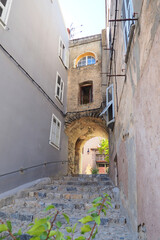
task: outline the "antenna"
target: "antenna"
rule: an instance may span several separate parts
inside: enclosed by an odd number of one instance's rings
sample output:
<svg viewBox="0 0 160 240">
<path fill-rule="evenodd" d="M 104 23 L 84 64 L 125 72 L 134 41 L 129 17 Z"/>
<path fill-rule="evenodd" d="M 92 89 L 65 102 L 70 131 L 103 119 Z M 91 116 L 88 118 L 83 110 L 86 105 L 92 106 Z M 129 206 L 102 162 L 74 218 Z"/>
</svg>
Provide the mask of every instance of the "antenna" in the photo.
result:
<svg viewBox="0 0 160 240">
<path fill-rule="evenodd" d="M 83 30 L 80 29 L 84 26 L 82 24 L 79 26 L 77 26 L 75 27 L 73 22 L 72 22 L 69 29 L 70 31 L 70 39 L 73 39 L 77 34 L 82 33 Z"/>
</svg>

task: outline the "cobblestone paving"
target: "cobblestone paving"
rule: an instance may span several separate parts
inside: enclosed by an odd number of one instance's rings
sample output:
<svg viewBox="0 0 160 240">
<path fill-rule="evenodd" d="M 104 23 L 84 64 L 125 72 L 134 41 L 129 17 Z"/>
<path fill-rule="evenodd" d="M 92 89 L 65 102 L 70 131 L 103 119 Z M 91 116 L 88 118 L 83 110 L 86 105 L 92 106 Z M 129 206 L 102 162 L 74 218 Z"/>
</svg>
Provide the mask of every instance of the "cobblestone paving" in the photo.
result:
<svg viewBox="0 0 160 240">
<path fill-rule="evenodd" d="M 86 215 L 87 211 L 91 206 L 92 200 L 97 197 L 102 195 L 103 193 L 107 193 L 111 196 L 113 208 L 109 208 L 107 212 L 107 216 L 102 216 L 101 220 L 101 224 L 99 227 L 98 233 L 95 239 L 104 240 L 135 240 L 127 226 L 125 217 L 121 213 L 115 192 L 115 188 L 116 189 L 110 180 L 107 175 L 87 176 L 81 175 L 83 176 L 69 177 L 64 177 L 60 179 L 53 180 L 47 183 L 40 183 L 28 189 L 26 189 L 17 193 L 13 196 L 7 197 L 4 199 L 0 199 L 0 219 L 4 220 L 9 219 L 12 223 L 13 227 L 15 231 L 21 228 L 23 232 L 26 232 L 28 228 L 28 224 L 32 222 L 36 218 L 40 218 L 44 217 L 46 213 L 43 211 L 45 207 L 51 204 L 55 205 L 56 209 L 64 212 L 70 216 L 70 221 L 72 225 L 76 223 L 80 219 Z M 64 224 L 65 220 L 60 216 L 57 218 L 63 223 L 62 228 L 64 233 L 66 234 L 65 226 Z M 75 238 L 80 235 L 80 229 L 81 225 L 80 222 L 77 226 L 77 231 L 75 234 Z M 29 238 L 26 236 L 24 236 L 20 239 L 26 240 Z"/>
</svg>

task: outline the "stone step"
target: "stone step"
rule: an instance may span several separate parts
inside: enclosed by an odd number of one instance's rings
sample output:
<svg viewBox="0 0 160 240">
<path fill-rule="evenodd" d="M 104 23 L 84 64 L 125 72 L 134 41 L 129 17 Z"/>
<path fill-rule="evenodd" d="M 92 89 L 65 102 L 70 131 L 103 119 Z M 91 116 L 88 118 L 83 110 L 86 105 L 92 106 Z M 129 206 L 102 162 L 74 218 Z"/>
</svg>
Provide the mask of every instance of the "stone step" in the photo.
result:
<svg viewBox="0 0 160 240">
<path fill-rule="evenodd" d="M 41 211 L 41 217 L 44 217 L 48 214 L 42 210 L 46 207 L 45 203 L 44 206 L 39 205 L 39 207 L 37 204 L 37 208 L 32 206 L 32 208 L 30 207 L 19 206 L 19 210 L 15 211 L 14 211 L 15 206 L 7 212 L 4 208 L 0 213 L 0 218 L 5 219 L 10 219 L 11 221 L 15 219 L 20 221 L 23 222 L 31 222 L 40 214 L 39 212 Z M 74 218 L 74 222 L 78 222 L 78 220 L 87 215 L 87 211 L 91 206 L 91 204 L 77 203 L 71 203 L 73 202 L 67 203 L 62 203 L 52 202 L 56 209 L 60 211 L 64 211 L 66 213 L 70 216 L 71 221 L 71 223 Z M 125 218 L 120 216 L 120 211 L 113 209 L 109 208 L 107 212 L 107 216 L 106 217 L 102 215 L 101 220 L 102 218 L 103 225 L 106 223 L 110 223 L 125 224 L 126 221 Z M 60 217 L 64 220 L 63 216 Z"/>
<path fill-rule="evenodd" d="M 96 176 L 92 175 L 78 175 L 74 177 L 71 176 L 64 176 L 62 179 L 67 181 L 72 180 L 74 179 L 73 178 L 75 179 L 73 180 L 79 181 L 89 181 L 87 182 L 96 181 L 94 182 L 101 181 L 105 181 L 110 180 L 109 176 L 104 174 L 102 175 L 94 175 Z"/>
<path fill-rule="evenodd" d="M 92 182 L 84 181 L 77 181 L 73 180 L 71 181 L 67 181 L 59 180 L 58 182 L 56 181 L 52 182 L 57 185 L 58 184 L 63 185 L 67 185 L 82 186 L 113 186 L 113 183 L 110 181 L 98 182 L 90 181 Z"/>
<path fill-rule="evenodd" d="M 58 211 L 64 212 L 70 217 L 70 221 L 71 225 L 75 224 L 80 219 L 87 215 L 87 211 L 92 207 L 92 201 L 97 197 L 103 195 L 103 193 L 107 193 L 111 196 L 113 208 L 109 207 L 107 211 L 107 215 L 105 217 L 102 213 L 101 220 L 100 230 L 95 240 L 118 240 L 122 239 L 126 240 L 130 240 L 129 231 L 127 230 L 125 217 L 121 214 L 118 203 L 118 192 L 111 181 L 109 180 L 108 175 L 100 175 L 92 176 L 76 175 L 75 177 L 67 176 L 63 177 L 60 179 L 53 179 L 49 182 L 45 184 L 41 183 L 36 185 L 32 188 L 26 189 L 5 200 L 1 201 L 0 218 L 5 221 L 7 219 L 11 221 L 15 229 L 22 228 L 22 231 L 25 232 L 29 223 L 36 218 L 45 218 L 49 213 L 44 211 L 46 206 L 53 204 Z M 65 234 L 65 221 L 62 216 L 58 216 L 57 221 L 59 220 L 63 223 L 62 228 Z M 77 226 L 78 229 L 80 229 L 80 222 Z M 21 238 L 21 240 L 26 240 L 25 238 Z M 78 230 L 76 234 L 78 238 Z"/>
</svg>

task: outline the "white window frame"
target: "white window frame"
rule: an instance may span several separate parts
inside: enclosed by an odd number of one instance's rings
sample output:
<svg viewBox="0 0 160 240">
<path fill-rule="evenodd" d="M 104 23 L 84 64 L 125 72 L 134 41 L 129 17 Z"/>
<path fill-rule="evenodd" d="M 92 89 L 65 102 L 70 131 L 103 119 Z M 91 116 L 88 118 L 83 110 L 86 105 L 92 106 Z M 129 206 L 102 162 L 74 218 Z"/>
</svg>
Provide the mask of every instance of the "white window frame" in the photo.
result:
<svg viewBox="0 0 160 240">
<path fill-rule="evenodd" d="M 61 128 L 61 122 L 53 113 L 52 115 L 51 124 L 50 131 L 49 144 L 53 146 L 54 147 L 59 150 L 60 148 L 60 144 Z"/>
<path fill-rule="evenodd" d="M 61 104 L 63 104 L 63 100 L 64 88 L 64 82 L 61 77 L 59 73 L 57 72 L 56 76 L 56 80 L 55 93 L 55 97 L 59 100 Z M 60 85 L 58 82 L 58 78 L 60 78 Z M 58 96 L 57 89 L 59 89 L 59 94 Z"/>
<path fill-rule="evenodd" d="M 111 123 L 115 122 L 115 118 L 114 107 L 114 87 L 112 83 L 106 90 L 106 106 L 100 115 L 101 116 L 106 113 L 107 121 L 107 125 L 108 127 Z M 109 116 L 108 111 L 111 106 L 112 110 L 112 118 L 113 119 L 109 120 Z M 109 98 L 110 90 L 111 88 L 111 101 Z"/>
<path fill-rule="evenodd" d="M 134 11 L 133 10 L 133 5 L 132 0 L 128 0 L 129 2 L 128 3 L 128 7 L 127 4 L 127 0 L 124 0 L 123 0 L 122 7 L 122 17 L 125 18 L 133 18 Z M 122 22 L 123 28 L 124 39 L 125 45 L 125 50 L 127 50 L 127 46 L 129 41 L 130 33 L 130 29 L 132 24 L 134 24 L 134 20 L 132 21 L 124 21 Z M 123 5 L 124 7 L 125 17 L 123 14 Z"/>
<path fill-rule="evenodd" d="M 0 23 L 4 26 L 8 25 L 7 24 L 8 19 L 10 10 L 11 8 L 12 0 L 7 0 L 6 5 L 5 7 L 0 1 L 0 6 L 2 9 L 2 14 L 0 18 Z"/>
<path fill-rule="evenodd" d="M 86 56 L 85 56 L 81 58 L 80 59 L 77 64 L 77 68 L 80 67 L 93 65 L 97 62 L 96 61 L 95 57 L 91 56 L 92 55 L 88 55 Z M 95 63 L 88 64 L 88 57 L 92 57 L 95 61 Z M 81 66 L 78 66 L 78 64 L 84 57 L 85 59 L 85 64 Z"/>
<path fill-rule="evenodd" d="M 61 37 L 59 37 L 59 47 L 58 54 L 61 61 L 66 68 L 69 68 L 69 51 L 66 47 Z"/>
</svg>

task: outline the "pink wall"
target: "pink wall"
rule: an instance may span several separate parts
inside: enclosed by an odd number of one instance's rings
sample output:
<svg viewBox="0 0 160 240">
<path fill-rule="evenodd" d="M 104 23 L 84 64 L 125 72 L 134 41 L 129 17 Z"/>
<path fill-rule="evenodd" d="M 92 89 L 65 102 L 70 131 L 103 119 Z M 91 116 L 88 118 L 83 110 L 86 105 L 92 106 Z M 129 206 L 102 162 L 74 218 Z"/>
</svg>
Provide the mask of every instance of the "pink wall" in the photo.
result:
<svg viewBox="0 0 160 240">
<path fill-rule="evenodd" d="M 134 106 L 136 129 L 136 148 L 137 170 L 137 190 L 138 212 L 138 224 L 146 223 L 145 224 L 147 230 L 147 239 L 158 240 L 160 239 L 160 44 L 159 40 L 160 38 L 160 25 L 157 32 L 157 33 L 153 42 L 152 48 L 149 55 L 144 71 L 137 88 L 136 94 L 134 100 Z"/>
</svg>

